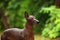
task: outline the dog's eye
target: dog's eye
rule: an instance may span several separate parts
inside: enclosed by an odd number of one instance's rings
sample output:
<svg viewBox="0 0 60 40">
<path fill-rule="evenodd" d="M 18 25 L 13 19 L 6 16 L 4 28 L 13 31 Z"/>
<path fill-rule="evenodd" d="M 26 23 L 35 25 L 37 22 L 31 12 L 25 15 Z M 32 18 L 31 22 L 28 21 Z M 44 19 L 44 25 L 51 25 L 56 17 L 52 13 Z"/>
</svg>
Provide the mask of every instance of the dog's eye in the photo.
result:
<svg viewBox="0 0 60 40">
<path fill-rule="evenodd" d="M 31 19 L 33 19 L 32 17 Z"/>
</svg>

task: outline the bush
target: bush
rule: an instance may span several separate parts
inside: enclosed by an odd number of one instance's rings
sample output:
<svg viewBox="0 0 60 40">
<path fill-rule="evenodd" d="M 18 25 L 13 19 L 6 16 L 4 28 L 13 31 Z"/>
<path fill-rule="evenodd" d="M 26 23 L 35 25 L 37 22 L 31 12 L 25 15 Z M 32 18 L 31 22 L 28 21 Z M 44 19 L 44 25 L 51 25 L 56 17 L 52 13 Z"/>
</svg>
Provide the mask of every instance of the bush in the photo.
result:
<svg viewBox="0 0 60 40">
<path fill-rule="evenodd" d="M 60 37 L 60 9 L 59 8 L 55 8 L 55 6 L 51 6 L 47 8 L 42 8 L 40 12 L 43 12 L 44 10 L 44 13 L 49 13 L 50 12 L 49 16 L 50 15 L 51 16 L 46 22 L 44 30 L 42 32 L 42 36 L 50 38 L 55 38 Z"/>
</svg>

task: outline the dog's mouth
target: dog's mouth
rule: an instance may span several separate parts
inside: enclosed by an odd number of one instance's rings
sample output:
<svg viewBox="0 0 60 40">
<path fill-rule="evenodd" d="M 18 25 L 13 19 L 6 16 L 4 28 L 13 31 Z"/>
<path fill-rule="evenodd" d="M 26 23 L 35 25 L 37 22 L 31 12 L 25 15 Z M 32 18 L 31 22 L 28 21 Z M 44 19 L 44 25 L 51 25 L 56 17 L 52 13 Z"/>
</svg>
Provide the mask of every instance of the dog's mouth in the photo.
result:
<svg viewBox="0 0 60 40">
<path fill-rule="evenodd" d="M 39 24 L 39 21 L 36 23 Z"/>
<path fill-rule="evenodd" d="M 39 23 L 38 19 L 36 22 L 35 20 L 35 24 L 39 24 Z"/>
</svg>

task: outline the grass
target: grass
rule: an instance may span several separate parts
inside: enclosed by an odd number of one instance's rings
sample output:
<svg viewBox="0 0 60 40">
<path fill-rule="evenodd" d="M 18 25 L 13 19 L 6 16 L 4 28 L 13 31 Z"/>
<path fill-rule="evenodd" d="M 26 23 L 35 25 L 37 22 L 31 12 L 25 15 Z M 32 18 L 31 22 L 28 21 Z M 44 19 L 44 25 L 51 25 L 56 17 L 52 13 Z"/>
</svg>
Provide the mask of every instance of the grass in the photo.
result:
<svg viewBox="0 0 60 40">
<path fill-rule="evenodd" d="M 35 40 L 41 40 L 41 36 L 40 35 L 36 35 L 34 36 Z"/>
<path fill-rule="evenodd" d="M 50 40 L 52 39 L 44 38 L 40 35 L 39 36 L 38 34 L 34 36 L 35 40 Z"/>
</svg>

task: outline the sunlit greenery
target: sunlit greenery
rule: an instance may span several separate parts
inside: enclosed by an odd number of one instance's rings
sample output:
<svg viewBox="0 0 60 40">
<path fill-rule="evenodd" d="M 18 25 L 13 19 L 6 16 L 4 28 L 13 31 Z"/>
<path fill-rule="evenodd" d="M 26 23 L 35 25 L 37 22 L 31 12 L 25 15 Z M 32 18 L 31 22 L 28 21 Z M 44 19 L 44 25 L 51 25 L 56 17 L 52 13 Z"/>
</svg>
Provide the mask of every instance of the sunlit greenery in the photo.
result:
<svg viewBox="0 0 60 40">
<path fill-rule="evenodd" d="M 55 7 L 56 6 L 52 6 L 47 8 L 43 8 L 42 7 L 41 12 L 44 11 L 44 13 L 50 13 L 49 16 L 51 16 L 46 22 L 45 27 L 42 33 L 43 36 L 51 38 L 55 38 L 60 36 L 60 10 L 59 12 L 60 9 Z"/>
</svg>

